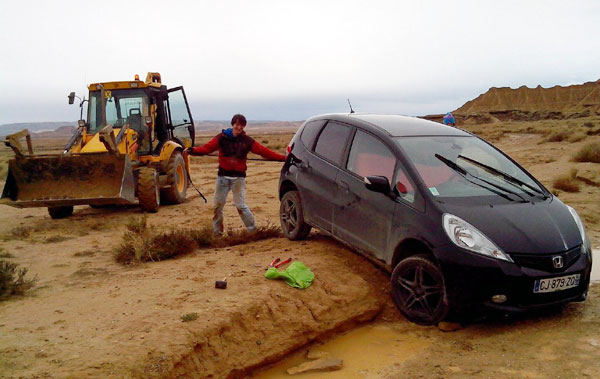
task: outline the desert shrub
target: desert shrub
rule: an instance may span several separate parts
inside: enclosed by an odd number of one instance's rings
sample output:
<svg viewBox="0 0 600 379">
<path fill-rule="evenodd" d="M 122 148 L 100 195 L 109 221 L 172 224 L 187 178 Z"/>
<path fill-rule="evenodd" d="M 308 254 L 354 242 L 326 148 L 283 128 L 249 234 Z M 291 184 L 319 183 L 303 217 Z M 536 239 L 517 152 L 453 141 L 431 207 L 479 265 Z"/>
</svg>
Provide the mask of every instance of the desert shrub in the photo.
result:
<svg viewBox="0 0 600 379">
<path fill-rule="evenodd" d="M 14 258 L 14 255 L 13 255 L 5 250 L 4 248 L 0 246 L 0 258 Z"/>
<path fill-rule="evenodd" d="M 585 127 L 590 128 L 594 127 L 594 123 L 592 122 L 586 122 L 582 125 Z"/>
<path fill-rule="evenodd" d="M 586 134 L 585 134 L 581 132 L 577 132 L 572 134 L 568 137 L 568 141 L 572 143 L 581 141 L 582 140 L 586 138 Z"/>
<path fill-rule="evenodd" d="M 12 263 L 5 261 L 0 261 L 0 300 L 4 300 L 13 295 L 23 295 L 28 290 L 34 286 L 37 281 L 37 277 L 30 279 L 26 279 L 25 276 L 27 273 L 27 268 L 18 268 L 17 264 Z"/>
<path fill-rule="evenodd" d="M 572 161 L 579 162 L 587 162 L 600 163 L 600 142 L 596 141 L 597 142 L 591 142 L 585 145 L 573 156 Z"/>
<path fill-rule="evenodd" d="M 569 132 L 565 131 L 556 131 L 551 133 L 545 138 L 546 143 L 547 142 L 561 142 L 568 139 L 569 135 Z"/>
<path fill-rule="evenodd" d="M 55 235 L 53 236 L 47 237 L 45 240 L 46 243 L 51 243 L 60 242 L 74 238 L 60 235 Z"/>
<path fill-rule="evenodd" d="M 199 316 L 199 314 L 195 312 L 191 312 L 193 313 L 188 313 L 183 315 L 180 317 L 183 322 L 187 322 L 196 320 Z"/>
<path fill-rule="evenodd" d="M 122 238 L 121 244 L 114 251 L 114 257 L 117 262 L 129 264 L 138 262 L 159 261 L 190 253 L 198 248 L 233 246 L 268 238 L 279 237 L 281 233 L 280 228 L 272 225 L 259 226 L 254 234 L 246 231 L 229 232 L 226 237 L 217 237 L 213 235 L 212 226 L 208 225 L 198 229 L 192 229 L 182 228 L 163 231 L 147 226 L 145 220 L 135 221 L 127 225 L 127 229 Z"/>
<path fill-rule="evenodd" d="M 573 169 L 566 175 L 561 176 L 555 179 L 552 186 L 556 189 L 562 190 L 568 192 L 579 192 L 580 188 L 579 183 L 577 177 L 577 170 Z"/>
<path fill-rule="evenodd" d="M 23 226 L 20 226 L 13 228 L 10 233 L 12 234 L 10 235 L 16 238 L 26 238 L 30 236 L 31 230 L 30 228 Z"/>
<path fill-rule="evenodd" d="M 133 217 L 129 219 L 125 226 L 127 230 L 132 232 L 135 233 L 143 233 L 147 228 L 148 227 L 147 222 L 147 216 L 144 214 L 142 217 L 138 218 Z"/>
<path fill-rule="evenodd" d="M 276 238 L 281 236 L 281 228 L 272 224 L 266 224 L 268 225 L 258 227 L 256 231 L 251 233 L 246 230 L 232 231 L 228 232 L 227 236 L 223 238 L 214 240 L 213 247 L 221 247 L 238 245 L 270 238 Z"/>
</svg>

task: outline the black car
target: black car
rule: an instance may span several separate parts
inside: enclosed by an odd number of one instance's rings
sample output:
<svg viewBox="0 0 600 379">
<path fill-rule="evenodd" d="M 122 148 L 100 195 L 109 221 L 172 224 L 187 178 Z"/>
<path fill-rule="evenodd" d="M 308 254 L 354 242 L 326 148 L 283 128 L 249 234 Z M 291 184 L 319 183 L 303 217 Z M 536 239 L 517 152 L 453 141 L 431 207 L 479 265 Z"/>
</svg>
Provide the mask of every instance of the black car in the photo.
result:
<svg viewBox="0 0 600 379">
<path fill-rule="evenodd" d="M 312 226 L 341 241 L 391 272 L 392 297 L 400 311 L 410 320 L 418 324 L 431 325 L 443 320 L 450 311 L 459 314 L 477 305 L 509 312 L 585 300 L 589 284 L 592 261 L 591 247 L 581 220 L 574 209 L 564 204 L 516 162 L 489 143 L 463 130 L 418 118 L 394 115 L 358 114 L 322 114 L 307 120 L 289 143 L 287 160 L 281 172 L 279 188 L 281 225 L 286 236 L 292 240 L 307 238 Z"/>
</svg>

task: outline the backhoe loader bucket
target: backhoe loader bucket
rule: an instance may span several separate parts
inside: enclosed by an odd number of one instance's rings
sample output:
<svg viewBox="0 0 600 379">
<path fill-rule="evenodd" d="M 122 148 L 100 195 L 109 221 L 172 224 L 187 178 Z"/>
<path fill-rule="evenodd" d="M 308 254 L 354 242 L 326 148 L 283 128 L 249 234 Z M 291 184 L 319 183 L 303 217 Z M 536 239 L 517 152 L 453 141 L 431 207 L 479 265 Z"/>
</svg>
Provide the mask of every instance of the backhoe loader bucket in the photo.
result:
<svg viewBox="0 0 600 379">
<path fill-rule="evenodd" d="M 128 154 L 119 156 L 107 153 L 91 153 L 87 154 L 53 155 L 27 157 L 18 157 L 9 161 L 9 169 L 7 178 L 0 203 L 20 208 L 27 207 L 50 207 L 89 204 L 93 205 L 116 204 L 130 204 L 136 202 L 135 191 L 135 183 L 131 165 Z"/>
</svg>

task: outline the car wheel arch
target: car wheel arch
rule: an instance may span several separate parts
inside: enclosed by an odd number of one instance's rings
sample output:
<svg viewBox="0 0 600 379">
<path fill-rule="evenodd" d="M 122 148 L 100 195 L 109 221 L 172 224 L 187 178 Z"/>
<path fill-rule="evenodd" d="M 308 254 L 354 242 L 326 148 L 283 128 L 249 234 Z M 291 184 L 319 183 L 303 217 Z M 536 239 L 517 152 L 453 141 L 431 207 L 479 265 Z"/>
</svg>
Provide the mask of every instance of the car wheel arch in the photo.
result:
<svg viewBox="0 0 600 379">
<path fill-rule="evenodd" d="M 290 191 L 298 191 L 298 188 L 292 181 L 286 180 L 280 184 L 279 197 L 280 202 L 281 200 L 285 194 L 286 193 Z"/>
<path fill-rule="evenodd" d="M 412 256 L 419 255 L 425 255 L 433 262 L 437 264 L 437 260 L 430 247 L 424 242 L 418 239 L 414 238 L 407 238 L 399 243 L 394 250 L 390 269 L 393 270 L 398 264 L 402 260 Z"/>
</svg>

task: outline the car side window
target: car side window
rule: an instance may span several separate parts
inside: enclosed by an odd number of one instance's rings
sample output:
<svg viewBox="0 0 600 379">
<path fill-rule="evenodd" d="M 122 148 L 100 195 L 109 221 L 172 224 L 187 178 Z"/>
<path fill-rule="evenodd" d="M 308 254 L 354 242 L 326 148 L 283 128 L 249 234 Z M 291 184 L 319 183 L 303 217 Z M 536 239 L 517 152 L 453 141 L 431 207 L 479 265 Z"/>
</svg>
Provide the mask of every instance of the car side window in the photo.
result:
<svg viewBox="0 0 600 379">
<path fill-rule="evenodd" d="M 305 147 L 311 150 L 314 145 L 315 138 L 323 125 L 327 120 L 317 120 L 313 121 L 307 123 L 304 127 L 301 134 L 300 138 Z"/>
<path fill-rule="evenodd" d="M 396 172 L 395 181 L 393 185 L 392 185 L 395 189 L 400 198 L 408 202 L 413 203 L 415 200 L 415 187 L 408 175 L 402 166 L 403 165 L 399 165 Z"/>
<path fill-rule="evenodd" d="M 391 184 L 396 163 L 396 159 L 392 152 L 381 141 L 367 133 L 357 130 L 352 143 L 346 168 L 350 171 L 362 177 L 371 176 L 383 176 L 387 178 Z"/>
<path fill-rule="evenodd" d="M 343 159 L 342 155 L 346 146 L 346 142 L 351 131 L 351 128 L 345 125 L 333 122 L 329 122 L 325 127 L 319 136 L 315 148 L 315 153 L 321 156 L 339 166 L 340 166 Z"/>
</svg>

